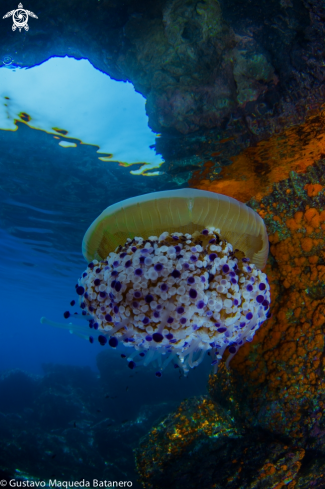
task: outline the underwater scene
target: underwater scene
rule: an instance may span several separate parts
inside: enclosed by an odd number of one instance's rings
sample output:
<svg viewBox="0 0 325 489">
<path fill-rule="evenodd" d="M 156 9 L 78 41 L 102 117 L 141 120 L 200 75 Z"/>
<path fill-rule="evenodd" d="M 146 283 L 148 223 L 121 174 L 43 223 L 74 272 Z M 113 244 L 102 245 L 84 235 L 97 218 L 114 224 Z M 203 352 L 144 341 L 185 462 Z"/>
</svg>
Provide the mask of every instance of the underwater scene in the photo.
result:
<svg viewBox="0 0 325 489">
<path fill-rule="evenodd" d="M 18 3 L 2 0 L 0 22 L 0 279 L 2 313 L 0 323 L 0 487 L 132 487 L 138 489 L 325 489 L 325 5 L 323 0 L 94 0 Z"/>
</svg>

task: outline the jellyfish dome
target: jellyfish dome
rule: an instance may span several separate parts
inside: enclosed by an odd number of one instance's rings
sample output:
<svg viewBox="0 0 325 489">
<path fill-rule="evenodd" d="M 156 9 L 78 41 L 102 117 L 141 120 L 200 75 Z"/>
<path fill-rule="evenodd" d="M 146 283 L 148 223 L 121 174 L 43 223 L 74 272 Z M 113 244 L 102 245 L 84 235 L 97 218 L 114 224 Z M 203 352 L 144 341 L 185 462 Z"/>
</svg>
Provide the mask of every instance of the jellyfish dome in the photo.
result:
<svg viewBox="0 0 325 489">
<path fill-rule="evenodd" d="M 90 330 L 95 331 L 99 342 L 115 348 L 120 342 L 131 352 L 126 357 L 130 368 L 157 362 L 156 376 L 160 376 L 163 369 L 170 363 L 186 372 L 200 364 L 208 350 L 215 370 L 225 350 L 230 350 L 227 365 L 242 344 L 253 339 L 256 330 L 269 315 L 270 291 L 266 275 L 262 272 L 268 256 L 268 238 L 263 220 L 250 208 L 232 198 L 206 191 L 189 189 L 153 193 L 125 200 L 109 207 L 95 220 L 86 233 L 82 245 L 84 257 L 89 262 L 76 287 L 81 307 L 89 322 Z M 91 343 L 95 339 L 89 335 Z"/>
</svg>

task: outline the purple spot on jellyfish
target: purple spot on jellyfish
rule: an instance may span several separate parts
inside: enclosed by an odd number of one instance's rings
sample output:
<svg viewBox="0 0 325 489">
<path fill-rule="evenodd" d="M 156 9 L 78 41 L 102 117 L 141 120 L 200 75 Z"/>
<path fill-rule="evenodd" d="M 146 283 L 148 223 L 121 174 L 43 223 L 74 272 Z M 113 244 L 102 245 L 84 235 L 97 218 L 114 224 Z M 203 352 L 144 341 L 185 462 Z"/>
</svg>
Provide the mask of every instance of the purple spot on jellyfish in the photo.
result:
<svg viewBox="0 0 325 489">
<path fill-rule="evenodd" d="M 264 296 L 260 295 L 259 294 L 256 298 L 256 301 L 260 304 L 262 304 L 264 300 Z"/>
<path fill-rule="evenodd" d="M 136 365 L 134 361 L 130 361 L 128 364 L 128 366 L 130 369 L 134 369 Z"/>
<path fill-rule="evenodd" d="M 109 344 L 112 348 L 116 348 L 118 344 L 118 342 L 117 338 L 113 337 L 112 336 L 109 340 L 108 344 L 109 342 Z"/>
<path fill-rule="evenodd" d="M 79 295 L 83 295 L 85 290 L 84 287 L 80 286 L 79 285 L 76 289 L 77 294 Z"/>
<path fill-rule="evenodd" d="M 172 277 L 176 279 L 177 278 L 179 278 L 181 274 L 180 275 L 180 271 L 176 270 L 175 268 L 171 274 Z"/>
<path fill-rule="evenodd" d="M 65 317 L 63 318 L 67 318 L 66 319 L 70 317 L 70 313 L 71 312 L 68 311 L 64 312 L 63 316 Z"/>
<path fill-rule="evenodd" d="M 217 258 L 217 254 L 215 253 L 211 253 L 209 256 L 209 260 L 212 261 L 213 261 Z"/>
<path fill-rule="evenodd" d="M 253 315 L 250 311 L 247 315 L 246 313 L 246 318 L 247 320 L 251 320 L 253 317 Z"/>
<path fill-rule="evenodd" d="M 152 336 L 152 339 L 157 343 L 159 343 L 163 341 L 163 337 L 162 334 L 157 332 L 158 333 L 154 333 Z"/>
<path fill-rule="evenodd" d="M 189 294 L 190 298 L 195 299 L 197 296 L 197 292 L 196 290 L 192 288 L 191 290 L 190 288 Z"/>
<path fill-rule="evenodd" d="M 183 325 L 186 323 L 187 319 L 183 317 L 183 318 L 180 319 L 180 323 Z"/>
<path fill-rule="evenodd" d="M 139 268 L 135 270 L 134 273 L 134 274 L 138 276 L 142 276 L 143 272 L 142 269 Z"/>
<path fill-rule="evenodd" d="M 222 271 L 226 274 L 228 273 L 230 269 L 228 265 L 226 264 L 224 264 L 222 268 Z"/>
<path fill-rule="evenodd" d="M 107 342 L 107 338 L 105 336 L 101 335 L 98 336 L 98 340 L 100 344 L 100 345 L 104 346 Z"/>
<path fill-rule="evenodd" d="M 111 322 L 112 322 L 112 316 L 110 314 L 106 314 L 105 317 L 106 321 Z"/>
<path fill-rule="evenodd" d="M 75 300 L 72 300 L 70 303 L 71 306 L 74 306 L 75 304 Z"/>
<path fill-rule="evenodd" d="M 202 309 L 203 308 L 205 304 L 204 305 L 204 301 L 200 300 L 196 305 L 196 306 L 198 309 Z"/>
<path fill-rule="evenodd" d="M 207 229 L 204 229 L 201 234 L 205 235 L 206 237 L 209 233 L 209 231 Z"/>
<path fill-rule="evenodd" d="M 160 263 L 158 263 L 154 265 L 154 270 L 158 272 L 162 271 L 163 267 L 164 266 Z"/>
</svg>

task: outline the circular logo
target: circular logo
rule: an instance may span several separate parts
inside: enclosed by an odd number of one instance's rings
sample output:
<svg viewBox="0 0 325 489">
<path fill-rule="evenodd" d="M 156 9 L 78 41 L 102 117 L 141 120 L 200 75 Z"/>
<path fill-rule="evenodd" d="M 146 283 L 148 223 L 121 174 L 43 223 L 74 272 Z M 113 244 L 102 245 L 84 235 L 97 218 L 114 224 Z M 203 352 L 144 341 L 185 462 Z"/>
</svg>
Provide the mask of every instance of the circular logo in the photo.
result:
<svg viewBox="0 0 325 489">
<path fill-rule="evenodd" d="M 16 9 L 13 15 L 13 21 L 16 26 L 21 29 L 22 28 L 27 24 L 28 20 L 28 16 L 27 12 L 23 9 Z"/>
<path fill-rule="evenodd" d="M 13 60 L 11 56 L 10 55 L 6 55 L 2 60 L 2 63 L 6 66 L 10 66 L 13 62 Z"/>
</svg>

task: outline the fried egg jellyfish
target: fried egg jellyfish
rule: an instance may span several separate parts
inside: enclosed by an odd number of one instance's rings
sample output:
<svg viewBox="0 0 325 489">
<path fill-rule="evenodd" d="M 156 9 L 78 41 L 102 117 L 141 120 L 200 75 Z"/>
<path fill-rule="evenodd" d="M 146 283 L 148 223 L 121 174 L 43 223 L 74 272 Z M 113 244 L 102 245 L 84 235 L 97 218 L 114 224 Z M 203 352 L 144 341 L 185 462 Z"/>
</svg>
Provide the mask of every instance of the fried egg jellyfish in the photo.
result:
<svg viewBox="0 0 325 489">
<path fill-rule="evenodd" d="M 41 322 L 69 329 L 88 338 L 91 343 L 96 339 L 103 345 L 107 343 L 115 349 L 120 342 L 130 350 L 130 354 L 125 356 L 131 369 L 139 365 L 147 366 L 155 361 L 158 366 L 156 374 L 159 378 L 164 368 L 171 363 L 182 369 L 185 375 L 190 369 L 199 365 L 209 350 L 215 372 L 226 348 L 229 352 L 227 365 L 243 343 L 251 340 L 262 322 L 269 317 L 270 291 L 266 275 L 262 272 L 267 260 L 269 247 L 265 224 L 259 215 L 250 208 L 230 197 L 196 189 L 183 189 L 153 193 L 125 200 L 109 207 L 94 221 L 85 234 L 82 245 L 83 254 L 89 265 L 75 286 L 83 316 L 89 323 L 88 333 L 81 327 L 71 324 L 61 325 L 42 318 Z M 64 312 L 66 318 L 70 317 L 70 312 Z"/>
</svg>

